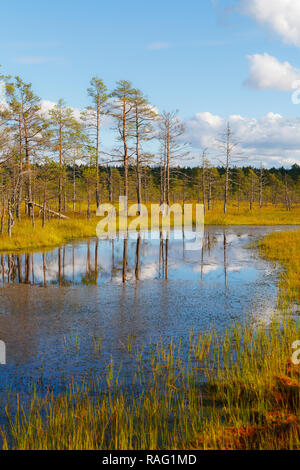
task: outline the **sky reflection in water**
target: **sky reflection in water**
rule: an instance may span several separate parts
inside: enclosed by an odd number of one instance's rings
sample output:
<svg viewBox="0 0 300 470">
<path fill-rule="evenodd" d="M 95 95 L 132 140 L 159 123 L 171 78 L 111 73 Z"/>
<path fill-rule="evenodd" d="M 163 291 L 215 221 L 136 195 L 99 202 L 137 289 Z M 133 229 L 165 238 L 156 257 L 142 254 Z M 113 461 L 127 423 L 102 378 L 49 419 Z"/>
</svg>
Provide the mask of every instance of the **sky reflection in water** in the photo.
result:
<svg viewBox="0 0 300 470">
<path fill-rule="evenodd" d="M 0 339 L 6 342 L 7 350 L 7 366 L 1 366 L 1 388 L 9 387 L 24 392 L 32 380 L 39 378 L 45 387 L 50 381 L 59 391 L 71 377 L 81 378 L 88 370 L 100 375 L 112 356 L 117 366 L 122 362 L 125 376 L 130 377 L 132 364 L 123 346 L 130 338 L 133 348 L 143 347 L 146 355 L 158 341 L 168 342 L 172 336 L 176 342 L 181 340 L 183 349 L 187 348 L 191 328 L 195 333 L 213 328 L 220 331 L 236 322 L 244 321 L 253 313 L 260 320 L 267 321 L 274 312 L 276 304 L 276 273 L 272 265 L 259 257 L 255 250 L 249 250 L 246 246 L 273 230 L 281 230 L 287 228 L 245 227 L 207 227 L 202 251 L 184 251 L 184 240 L 145 240 L 141 237 L 136 240 L 99 241 L 95 239 L 74 243 L 43 253 L 33 253 L 18 255 L 1 255 L 0 277 L 2 281 L 0 309 Z M 101 338 L 101 351 L 95 352 L 94 343 Z"/>
</svg>

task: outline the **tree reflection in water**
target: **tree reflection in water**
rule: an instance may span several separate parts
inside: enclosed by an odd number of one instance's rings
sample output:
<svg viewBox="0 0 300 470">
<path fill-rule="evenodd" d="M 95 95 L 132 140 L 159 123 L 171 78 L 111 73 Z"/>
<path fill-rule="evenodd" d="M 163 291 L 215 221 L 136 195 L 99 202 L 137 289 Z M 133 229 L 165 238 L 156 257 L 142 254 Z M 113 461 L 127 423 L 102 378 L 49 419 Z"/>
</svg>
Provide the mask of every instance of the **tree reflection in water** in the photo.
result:
<svg viewBox="0 0 300 470">
<path fill-rule="evenodd" d="M 8 254 L 0 254 L 0 279 L 3 285 L 8 284 L 27 284 L 44 286 L 97 285 L 107 282 L 117 282 L 125 284 L 129 282 L 156 279 L 161 280 L 180 279 L 180 273 L 188 273 L 188 279 L 203 281 L 209 265 L 212 251 L 219 243 L 223 250 L 223 259 L 224 285 L 228 286 L 228 244 L 225 230 L 220 233 L 219 238 L 209 231 L 205 233 L 201 250 L 193 252 L 185 251 L 186 238 L 183 232 L 181 240 L 175 240 L 171 233 L 165 231 L 160 233 L 158 239 L 146 239 L 143 233 L 138 233 L 135 240 L 127 237 L 108 240 L 90 239 L 86 241 L 62 246 L 50 251 L 44 251 L 40 253 Z"/>
</svg>

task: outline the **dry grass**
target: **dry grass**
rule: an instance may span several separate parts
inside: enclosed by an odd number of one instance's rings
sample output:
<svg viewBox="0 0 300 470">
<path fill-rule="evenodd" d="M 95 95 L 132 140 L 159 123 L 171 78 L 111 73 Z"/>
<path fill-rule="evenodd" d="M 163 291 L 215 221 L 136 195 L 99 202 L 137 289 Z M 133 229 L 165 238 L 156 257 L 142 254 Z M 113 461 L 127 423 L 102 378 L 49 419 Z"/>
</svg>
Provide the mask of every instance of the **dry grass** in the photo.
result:
<svg viewBox="0 0 300 470">
<path fill-rule="evenodd" d="M 13 229 L 13 234 L 11 238 L 6 234 L 0 235 L 0 251 L 14 252 L 22 250 L 37 250 L 49 247 L 57 246 L 68 242 L 74 239 L 81 239 L 96 236 L 96 227 L 99 220 L 94 217 L 89 220 L 85 218 L 73 217 L 67 220 L 61 220 L 51 219 L 43 229 L 41 220 L 37 219 L 35 222 L 35 227 L 33 227 L 31 221 L 26 219 L 16 223 Z"/>
<path fill-rule="evenodd" d="M 291 301 L 300 301 L 300 231 L 287 231 L 285 232 L 275 232 L 265 237 L 259 244 L 260 254 L 275 263 L 279 262 L 283 267 L 284 269 L 280 279 L 279 301 L 281 306 L 285 305 L 289 305 Z"/>
<path fill-rule="evenodd" d="M 300 224 L 300 205 L 295 205 L 291 211 L 287 211 L 283 205 L 279 204 L 275 206 L 271 204 L 260 209 L 258 205 L 254 205 L 253 210 L 249 210 L 249 204 L 242 203 L 239 210 L 236 203 L 232 202 L 228 207 L 228 212 L 225 216 L 223 213 L 223 207 L 222 203 L 217 203 L 214 210 L 206 213 L 205 222 L 208 225 L 296 225 Z"/>
<path fill-rule="evenodd" d="M 42 229 L 42 223 L 40 219 L 36 217 L 35 227 L 33 228 L 30 220 L 24 217 L 21 222 L 17 222 L 13 228 L 13 234 L 11 238 L 6 234 L 0 235 L 0 251 L 35 250 L 55 246 L 65 243 L 73 239 L 88 238 L 96 235 L 96 226 L 101 219 L 95 216 L 95 207 L 91 206 L 92 214 L 90 219 L 87 218 L 84 212 L 78 213 L 67 212 L 69 219 L 59 221 L 56 219 L 52 219 L 46 223 L 46 227 Z M 283 205 L 272 206 L 270 205 L 261 209 L 257 207 L 250 211 L 247 204 L 242 204 L 239 211 L 235 203 L 228 204 L 228 212 L 225 216 L 222 211 L 223 207 L 221 202 L 217 203 L 212 211 L 208 211 L 205 218 L 205 225 L 295 225 L 300 224 L 300 206 L 296 206 L 290 211 L 286 211 Z M 149 226 L 152 219 L 149 214 Z M 130 220 L 134 220 L 131 216 Z"/>
<path fill-rule="evenodd" d="M 198 449 L 263 450 L 300 449 L 300 368 L 291 363 L 292 344 L 300 338 L 299 322 L 289 317 L 282 321 L 275 318 L 270 325 L 235 325 L 223 334 L 219 335 L 211 331 L 195 337 L 191 335 L 188 359 L 182 356 L 180 345 L 159 346 L 148 361 L 142 361 L 140 351 L 133 352 L 129 343 L 126 351 L 130 357 L 133 353 L 136 360 L 135 378 L 132 386 L 143 384 L 143 393 L 128 393 L 119 382 L 112 363 L 106 376 L 85 381 L 80 388 L 70 384 L 69 391 L 56 397 L 50 392 L 45 396 L 32 395 L 29 407 L 20 402 L 15 416 L 10 415 L 11 406 L 7 403 L 8 424 L 1 429 L 1 443 L 3 449 Z M 300 231 L 272 233 L 259 243 L 260 253 L 275 262 L 279 261 L 284 267 L 279 287 L 279 299 L 287 307 L 291 301 L 299 301 L 300 293 Z M 93 230 L 94 219 L 87 224 L 82 219 L 64 222 L 51 222 L 62 237 L 87 236 L 85 231 Z M 245 214 L 238 220 L 233 210 L 226 219 L 258 224 L 259 214 Z M 280 212 L 266 210 L 264 219 L 277 224 Z M 290 213 L 286 213 L 284 223 L 298 223 L 298 208 Z M 206 387 L 200 387 L 199 378 L 205 379 Z M 28 227 L 29 234 L 27 240 L 33 235 Z"/>
</svg>

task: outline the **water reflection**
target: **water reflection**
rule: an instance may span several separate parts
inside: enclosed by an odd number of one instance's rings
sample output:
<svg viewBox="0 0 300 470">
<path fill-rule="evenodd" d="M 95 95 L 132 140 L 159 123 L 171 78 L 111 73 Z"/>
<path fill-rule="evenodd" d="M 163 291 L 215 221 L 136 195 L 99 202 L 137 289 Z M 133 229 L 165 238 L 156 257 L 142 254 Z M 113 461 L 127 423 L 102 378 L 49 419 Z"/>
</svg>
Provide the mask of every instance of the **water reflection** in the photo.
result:
<svg viewBox="0 0 300 470">
<path fill-rule="evenodd" d="M 189 336 L 191 329 L 196 333 L 213 329 L 220 331 L 236 322 L 248 320 L 253 313 L 261 320 L 268 321 L 275 309 L 277 293 L 274 267 L 245 246 L 277 228 L 256 227 L 207 227 L 204 234 L 203 245 L 199 251 L 186 251 L 187 236 L 177 240 L 171 232 L 169 237 L 163 232 L 155 239 L 147 239 L 142 232 L 134 239 L 97 240 L 91 239 L 84 242 L 73 243 L 41 253 L 5 254 L 0 255 L 0 278 L 2 282 L 0 309 L 0 338 L 5 341 L 7 348 L 7 365 L 2 371 L 2 383 L 23 390 L 25 382 L 41 376 L 45 384 L 50 380 L 60 388 L 71 378 L 84 376 L 88 369 L 100 375 L 112 356 L 117 370 L 122 362 L 129 377 L 132 371 L 131 363 L 123 346 L 131 338 L 133 347 L 141 348 L 148 354 L 161 339 L 168 344 L 171 337 L 177 342 L 181 341 L 183 354 L 189 352 Z M 102 339 L 102 350 L 95 354 L 93 337 Z M 76 337 L 80 338 L 80 352 L 76 347 Z"/>
<path fill-rule="evenodd" d="M 169 244 L 169 240 L 168 238 L 165 240 L 162 235 L 162 232 L 160 235 L 160 240 L 159 261 L 159 279 L 162 279 L 167 280 L 168 278 L 168 258 Z"/>
<path fill-rule="evenodd" d="M 185 250 L 185 237 L 183 233 L 182 240 L 175 239 L 172 233 L 160 232 L 159 239 L 149 239 L 141 233 L 137 234 L 136 240 L 130 239 L 105 240 L 91 239 L 85 242 L 69 244 L 47 252 L 16 254 L 1 254 L 1 276 L 2 284 L 26 284 L 46 286 L 55 285 L 62 286 L 79 285 L 94 285 L 114 281 L 123 283 L 142 280 L 150 280 L 159 279 L 163 280 L 174 279 L 198 278 L 197 266 L 201 264 L 201 279 L 203 279 L 204 265 L 204 253 L 208 251 L 209 255 L 212 246 L 217 243 L 217 238 L 211 239 L 210 233 L 205 234 L 201 253 L 197 251 L 191 253 Z"/>
<path fill-rule="evenodd" d="M 225 231 L 224 230 L 223 240 L 224 258 L 224 277 L 225 287 L 227 287 L 227 240 Z"/>
<path fill-rule="evenodd" d="M 253 260 L 247 251 L 243 249 L 243 245 L 255 238 L 260 230 L 256 228 L 252 235 L 250 228 L 214 228 L 210 227 L 205 230 L 202 242 L 202 248 L 196 251 L 186 251 L 186 234 L 183 233 L 181 239 L 176 238 L 174 232 L 168 233 L 162 231 L 156 239 L 151 239 L 144 233 L 137 234 L 135 239 L 130 238 L 109 240 L 90 239 L 84 242 L 68 244 L 47 252 L 16 254 L 0 254 L 0 277 L 2 285 L 11 284 L 27 284 L 45 286 L 97 285 L 114 282 L 122 284 L 148 280 L 182 280 L 219 281 L 223 278 L 223 283 L 226 289 L 229 282 L 235 282 L 242 277 L 252 279 L 255 274 L 253 267 Z M 263 229 L 264 233 L 269 230 Z"/>
</svg>

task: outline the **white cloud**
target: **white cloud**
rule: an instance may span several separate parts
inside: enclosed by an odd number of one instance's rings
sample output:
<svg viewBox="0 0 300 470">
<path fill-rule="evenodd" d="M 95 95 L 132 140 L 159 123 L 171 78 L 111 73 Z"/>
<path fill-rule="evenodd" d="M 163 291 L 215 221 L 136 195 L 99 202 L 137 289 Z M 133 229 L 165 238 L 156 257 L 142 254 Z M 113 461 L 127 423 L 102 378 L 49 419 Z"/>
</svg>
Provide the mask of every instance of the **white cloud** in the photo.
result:
<svg viewBox="0 0 300 470">
<path fill-rule="evenodd" d="M 216 160 L 220 155 L 220 147 L 218 141 L 226 126 L 227 121 L 230 122 L 234 134 L 235 140 L 238 144 L 237 149 L 237 153 L 242 154 L 238 164 L 251 164 L 256 165 L 262 162 L 267 166 L 273 166 L 290 165 L 294 163 L 300 163 L 300 118 L 287 118 L 272 112 L 258 118 L 245 117 L 237 115 L 232 115 L 227 118 L 223 118 L 217 115 L 207 112 L 203 113 L 198 113 L 191 119 L 185 122 L 186 130 L 186 137 L 191 143 L 194 150 L 199 150 L 204 148 L 208 148 L 211 157 L 214 162 L 219 162 Z"/>
<path fill-rule="evenodd" d="M 218 268 L 222 267 L 224 266 L 214 265 L 204 265 L 203 267 L 201 266 L 197 266 L 192 270 L 197 273 L 209 274 L 210 272 L 214 272 L 218 270 Z"/>
<path fill-rule="evenodd" d="M 167 49 L 171 47 L 171 45 L 169 43 L 165 42 L 154 42 L 150 44 L 146 47 L 150 50 L 158 50 Z"/>
<path fill-rule="evenodd" d="M 48 116 L 49 111 L 54 108 L 54 106 L 58 103 L 56 103 L 52 101 L 46 100 L 42 100 L 41 103 L 41 111 L 43 115 Z"/>
<path fill-rule="evenodd" d="M 197 118 L 201 119 L 205 123 L 209 126 L 216 128 L 222 124 L 223 120 L 219 116 L 211 114 L 210 112 L 202 112 L 204 113 L 200 113 L 196 114 Z"/>
<path fill-rule="evenodd" d="M 21 64 L 32 65 L 42 64 L 54 61 L 55 59 L 56 58 L 41 56 L 23 56 L 16 58 L 14 61 Z"/>
<path fill-rule="evenodd" d="M 293 44 L 300 47 L 300 0 L 240 0 L 240 4 L 244 13 L 248 14 L 257 22 L 268 27 L 273 32 L 280 36 L 286 43 Z"/>
<path fill-rule="evenodd" d="M 41 113 L 46 117 L 48 117 L 48 114 L 50 110 L 54 108 L 54 106 L 58 103 L 48 100 L 42 100 L 41 103 Z M 70 107 L 72 110 L 75 118 L 79 121 L 81 117 L 81 113 L 80 109 Z"/>
<path fill-rule="evenodd" d="M 0 81 L 0 107 L 6 106 L 5 93 L 5 85 L 4 81 Z"/>
<path fill-rule="evenodd" d="M 62 44 L 61 43 L 57 41 L 31 41 L 33 42 L 27 41 L 18 41 L 14 42 L 9 42 L 8 45 L 9 47 L 22 48 L 39 48 L 58 47 Z"/>
<path fill-rule="evenodd" d="M 300 79 L 300 69 L 295 68 L 288 62 L 279 62 L 276 58 L 266 53 L 262 55 L 258 54 L 248 56 L 249 64 L 249 76 L 245 83 L 248 86 L 257 89 L 270 89 L 282 91 L 290 91 L 293 89 L 293 85 L 295 81 Z"/>
</svg>

